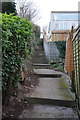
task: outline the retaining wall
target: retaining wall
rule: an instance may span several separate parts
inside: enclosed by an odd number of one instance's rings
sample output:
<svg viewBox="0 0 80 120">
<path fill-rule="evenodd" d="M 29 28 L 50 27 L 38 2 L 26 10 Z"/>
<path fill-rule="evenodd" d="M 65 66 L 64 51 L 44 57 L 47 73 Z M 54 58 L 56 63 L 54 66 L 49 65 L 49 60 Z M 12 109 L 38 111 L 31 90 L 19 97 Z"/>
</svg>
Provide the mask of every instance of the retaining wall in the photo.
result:
<svg viewBox="0 0 80 120">
<path fill-rule="evenodd" d="M 61 60 L 59 56 L 59 52 L 56 45 L 54 41 L 48 41 L 44 40 L 43 42 L 44 50 L 45 55 L 48 61 L 55 62 L 60 62 Z"/>
</svg>

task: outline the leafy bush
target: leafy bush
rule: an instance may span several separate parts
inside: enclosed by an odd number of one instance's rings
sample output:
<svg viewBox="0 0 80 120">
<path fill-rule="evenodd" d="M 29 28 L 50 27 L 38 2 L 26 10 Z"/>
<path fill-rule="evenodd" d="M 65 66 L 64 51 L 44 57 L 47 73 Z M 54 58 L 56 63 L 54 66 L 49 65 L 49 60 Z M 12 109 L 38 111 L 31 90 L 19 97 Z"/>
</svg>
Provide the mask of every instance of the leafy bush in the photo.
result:
<svg viewBox="0 0 80 120">
<path fill-rule="evenodd" d="M 60 54 L 60 58 L 65 59 L 65 55 L 66 45 L 66 41 L 55 41 L 56 44 Z"/>
<path fill-rule="evenodd" d="M 56 64 L 50 63 L 55 69 L 56 67 L 56 70 L 60 71 L 64 71 L 64 65 L 61 63 L 54 63 Z"/>
<path fill-rule="evenodd" d="M 3 97 L 7 90 L 8 92 L 12 90 L 12 88 L 16 87 L 17 83 L 20 79 L 21 75 L 20 77 L 20 70 L 22 62 L 22 60 L 29 56 L 29 55 L 31 51 L 31 44 L 30 40 L 32 37 L 32 25 L 28 20 L 20 18 L 21 17 L 15 16 L 12 14 L 9 15 L 5 14 L 0 14 L 1 17 L 2 15 L 2 52 L 3 56 L 1 57 L 3 57 L 2 62 L 2 79 L 3 95 Z"/>
</svg>

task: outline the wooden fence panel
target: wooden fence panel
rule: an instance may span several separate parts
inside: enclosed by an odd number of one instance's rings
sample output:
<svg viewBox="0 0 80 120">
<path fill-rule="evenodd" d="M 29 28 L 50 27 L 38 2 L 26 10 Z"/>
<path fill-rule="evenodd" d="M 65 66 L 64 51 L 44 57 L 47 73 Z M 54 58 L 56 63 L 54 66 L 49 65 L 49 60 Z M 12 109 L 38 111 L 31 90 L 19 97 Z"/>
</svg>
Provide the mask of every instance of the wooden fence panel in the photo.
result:
<svg viewBox="0 0 80 120">
<path fill-rule="evenodd" d="M 73 32 L 73 28 L 72 26 L 71 32 L 69 34 L 68 38 L 66 42 L 66 67 L 65 68 L 67 72 L 70 76 L 72 79 L 72 72 L 74 71 L 73 58 L 73 51 L 72 44 Z"/>
<path fill-rule="evenodd" d="M 75 33 L 74 34 L 73 26 L 66 42 L 66 70 L 70 76 L 71 78 L 72 86 L 74 89 L 74 93 L 75 91 L 77 105 L 79 113 L 80 115 L 80 28 L 79 26 Z"/>
<path fill-rule="evenodd" d="M 76 94 L 77 104 L 80 110 L 80 27 L 79 27 L 76 32 L 72 42 L 73 44 L 73 49 L 74 63 L 74 80 L 75 92 Z"/>
</svg>

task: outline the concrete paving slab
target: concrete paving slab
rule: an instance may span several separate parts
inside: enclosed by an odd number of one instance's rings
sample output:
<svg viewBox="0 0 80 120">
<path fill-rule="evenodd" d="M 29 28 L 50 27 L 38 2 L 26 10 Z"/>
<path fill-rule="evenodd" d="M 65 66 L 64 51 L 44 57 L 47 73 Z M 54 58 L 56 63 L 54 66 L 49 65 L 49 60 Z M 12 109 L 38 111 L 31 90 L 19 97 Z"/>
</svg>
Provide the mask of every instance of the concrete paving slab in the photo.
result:
<svg viewBox="0 0 80 120">
<path fill-rule="evenodd" d="M 72 96 L 68 90 L 68 87 L 66 82 L 64 87 L 63 84 L 62 86 L 63 82 L 62 84 L 63 80 L 62 78 L 39 78 L 39 87 L 38 85 L 30 95 L 30 97 L 40 98 L 55 99 L 60 100 L 64 100 L 71 101 L 69 100 L 73 101 L 73 97 Z"/>
<path fill-rule="evenodd" d="M 43 105 L 37 104 L 33 106 L 33 109 L 29 110 L 25 109 L 19 117 L 20 118 L 54 118 L 56 120 L 61 120 L 65 119 L 72 120 L 78 120 L 78 117 L 76 111 L 71 108 L 63 107 L 55 106 L 54 108 L 53 105 Z"/>
<path fill-rule="evenodd" d="M 37 74 L 61 74 L 61 72 L 53 70 L 54 69 L 33 69 L 34 73 Z"/>
<path fill-rule="evenodd" d="M 41 77 L 52 77 L 57 78 L 62 76 L 60 72 L 50 69 L 34 69 L 36 68 L 33 69 L 34 73 L 35 74 Z"/>
</svg>

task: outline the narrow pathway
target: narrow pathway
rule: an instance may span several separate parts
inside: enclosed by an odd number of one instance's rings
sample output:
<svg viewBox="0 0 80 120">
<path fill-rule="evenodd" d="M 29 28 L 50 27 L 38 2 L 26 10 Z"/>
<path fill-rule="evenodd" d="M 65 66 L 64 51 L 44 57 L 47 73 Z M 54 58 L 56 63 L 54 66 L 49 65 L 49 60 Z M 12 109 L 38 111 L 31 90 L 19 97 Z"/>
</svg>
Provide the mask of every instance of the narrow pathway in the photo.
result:
<svg viewBox="0 0 80 120">
<path fill-rule="evenodd" d="M 25 98 L 27 102 L 33 104 L 33 109 L 28 110 L 24 110 L 20 116 L 20 118 L 72 118 L 72 120 L 76 120 L 74 119 L 78 118 L 77 113 L 75 109 L 74 95 L 69 91 L 68 77 L 65 73 L 56 71 L 52 69 L 52 68 L 49 64 L 48 65 L 43 52 L 42 49 L 39 49 L 35 54 L 33 57 L 33 64 L 32 62 L 34 72 L 38 77 L 39 83 L 36 87 L 30 94 L 26 94 Z"/>
<path fill-rule="evenodd" d="M 41 98 L 53 99 L 60 100 L 73 101 L 74 99 L 70 93 L 68 89 L 69 89 L 69 88 L 65 79 L 66 79 L 64 75 L 65 74 L 63 74 L 60 72 L 55 71 L 51 69 L 34 69 L 34 73 L 37 75 L 40 75 L 41 78 L 39 78 L 39 86 L 37 86 L 35 90 L 31 93 L 30 97 Z"/>
</svg>

